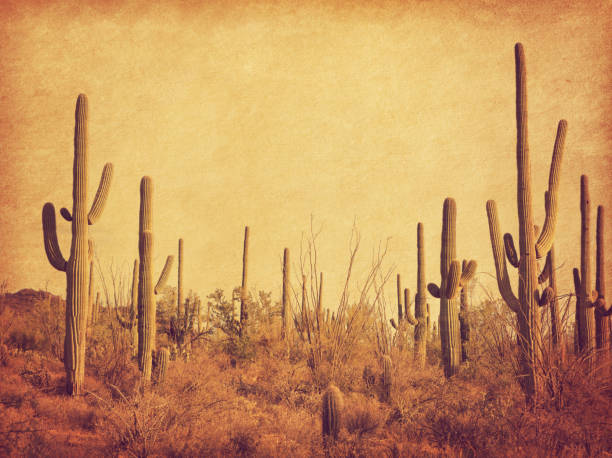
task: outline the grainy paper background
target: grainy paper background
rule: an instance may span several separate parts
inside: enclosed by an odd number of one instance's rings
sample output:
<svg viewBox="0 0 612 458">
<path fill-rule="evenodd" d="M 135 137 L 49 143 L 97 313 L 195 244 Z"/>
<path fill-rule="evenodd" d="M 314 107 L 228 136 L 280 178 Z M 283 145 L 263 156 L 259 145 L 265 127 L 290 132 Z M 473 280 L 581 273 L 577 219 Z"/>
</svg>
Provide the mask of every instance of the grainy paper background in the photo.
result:
<svg viewBox="0 0 612 458">
<path fill-rule="evenodd" d="M 494 274 L 485 209 L 486 199 L 497 199 L 503 230 L 517 234 L 516 209 L 514 43 L 520 40 L 526 48 L 534 199 L 537 221 L 543 221 L 543 198 L 557 122 L 564 117 L 569 125 L 563 169 L 556 248 L 565 290 L 571 290 L 570 269 L 579 263 L 579 174 L 590 175 L 593 239 L 597 203 L 610 207 L 612 48 L 611 43 L 612 4 L 608 1 L 497 2 L 481 0 L 461 2 L 150 2 L 4 1 L 0 3 L 0 272 L 12 289 L 45 287 L 64 295 L 65 276 L 48 265 L 42 245 L 41 210 L 46 201 L 70 208 L 74 106 L 79 92 L 89 95 L 90 194 L 92 199 L 104 162 L 114 162 L 115 176 L 108 205 L 100 221 L 89 230 L 104 265 L 112 259 L 128 269 L 137 254 L 138 188 L 142 175 L 154 177 L 155 264 L 158 273 L 167 254 L 176 253 L 178 237 L 185 238 L 185 284 L 204 296 L 218 287 L 228 290 L 240 282 L 243 227 L 251 226 L 250 284 L 280 294 L 282 249 L 288 246 L 296 264 L 303 230 L 308 231 L 311 213 L 321 230 L 318 262 L 326 277 L 326 306 L 335 307 L 348 259 L 348 241 L 354 218 L 363 237 L 357 271 L 363 274 L 378 241 L 391 236 L 388 259 L 413 289 L 416 283 L 416 223 L 425 223 L 428 281 L 438 281 L 442 199 L 452 195 L 458 206 L 458 256 L 478 259 L 481 283 L 494 285 L 487 273 Z M 59 218 L 60 241 L 65 257 L 69 252 L 69 224 Z"/>
</svg>

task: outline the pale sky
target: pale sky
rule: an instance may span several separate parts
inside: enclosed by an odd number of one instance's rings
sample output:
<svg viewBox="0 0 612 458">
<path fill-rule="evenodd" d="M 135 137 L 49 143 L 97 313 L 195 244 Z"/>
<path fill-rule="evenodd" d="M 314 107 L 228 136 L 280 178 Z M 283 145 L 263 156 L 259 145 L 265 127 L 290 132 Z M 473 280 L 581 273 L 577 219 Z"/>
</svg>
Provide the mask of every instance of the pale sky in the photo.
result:
<svg viewBox="0 0 612 458">
<path fill-rule="evenodd" d="M 348 241 L 354 219 L 361 233 L 362 247 L 355 273 L 362 277 L 378 242 L 391 236 L 387 266 L 397 265 L 405 286 L 416 289 L 416 225 L 424 222 L 428 281 L 440 282 L 439 262 L 442 203 L 447 195 L 457 200 L 457 257 L 477 259 L 482 282 L 495 286 L 486 273 L 495 275 L 484 203 L 496 199 L 503 231 L 518 237 L 516 196 L 514 43 L 520 41 L 525 45 L 535 221 L 543 224 L 543 203 L 557 122 L 566 118 L 569 125 L 562 168 L 556 248 L 564 294 L 572 288 L 570 272 L 580 261 L 579 181 L 582 173 L 589 175 L 592 207 L 593 269 L 596 205 L 610 206 L 609 181 L 611 166 L 612 2 L 499 2 L 480 0 L 468 2 L 209 2 L 204 7 L 195 2 L 114 2 L 40 2 L 8 0 L 0 3 L 0 226 L 0 273 L 12 291 L 29 286 L 65 295 L 65 274 L 54 270 L 45 257 L 40 214 L 46 201 L 71 208 L 74 112 L 77 94 L 86 93 L 89 99 L 89 200 L 93 199 L 103 165 L 112 161 L 115 173 L 106 210 L 90 231 L 103 264 L 113 259 L 129 268 L 137 256 L 139 183 L 144 174 L 154 181 L 155 276 L 159 274 L 167 254 L 177 254 L 178 238 L 185 239 L 185 287 L 205 296 L 216 288 L 228 290 L 240 284 L 243 226 L 251 227 L 249 286 L 272 291 L 274 300 L 280 298 L 282 251 L 289 246 L 295 273 L 302 233 L 309 230 L 310 214 L 321 227 L 318 264 L 325 274 L 325 305 L 336 308 L 348 260 Z M 70 254 L 70 225 L 58 216 L 59 239 L 65 258 Z M 388 289 L 390 305 L 395 303 L 393 280 Z M 438 301 L 430 297 L 433 313 L 437 314 Z M 176 271 L 168 282 L 176 286 Z"/>
</svg>

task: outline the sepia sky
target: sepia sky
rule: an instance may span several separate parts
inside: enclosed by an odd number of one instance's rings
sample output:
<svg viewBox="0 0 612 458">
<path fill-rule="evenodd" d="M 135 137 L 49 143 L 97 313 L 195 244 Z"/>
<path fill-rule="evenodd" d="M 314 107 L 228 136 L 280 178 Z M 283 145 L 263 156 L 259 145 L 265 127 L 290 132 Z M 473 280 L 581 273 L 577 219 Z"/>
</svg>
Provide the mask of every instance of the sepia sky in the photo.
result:
<svg viewBox="0 0 612 458">
<path fill-rule="evenodd" d="M 112 260 L 128 269 L 137 256 L 139 183 L 144 174 L 154 181 L 155 276 L 159 274 L 167 254 L 176 254 L 178 237 L 185 239 L 185 285 L 204 296 L 218 287 L 228 290 L 240 283 L 243 227 L 251 226 L 250 287 L 272 291 L 274 299 L 280 298 L 282 250 L 289 246 L 296 271 L 302 233 L 309 230 L 312 213 L 316 229 L 320 227 L 318 266 L 325 272 L 325 306 L 336 307 L 347 264 L 350 232 L 354 220 L 362 236 L 355 279 L 363 278 L 375 247 L 390 236 L 387 267 L 396 266 L 408 288 L 416 289 L 416 224 L 424 222 L 428 281 L 440 282 L 439 262 L 442 203 L 447 195 L 457 199 L 457 255 L 479 261 L 479 281 L 492 287 L 494 271 L 485 207 L 486 199 L 497 200 L 502 231 L 518 237 L 516 199 L 514 43 L 520 41 L 525 45 L 534 208 L 537 223 L 543 223 L 544 197 L 557 122 L 564 117 L 569 124 L 562 169 L 556 247 L 563 293 L 571 289 L 570 269 L 578 265 L 580 246 L 579 182 L 582 172 L 590 177 L 593 250 L 597 203 L 610 207 L 612 56 L 612 3 L 608 1 L 497 2 L 493 1 L 319 2 L 311 1 L 211 2 L 62 2 L 6 0 L 0 3 L 0 276 L 9 280 L 9 290 L 47 287 L 55 293 L 65 295 L 65 274 L 52 269 L 44 253 L 40 211 L 46 201 L 71 208 L 74 113 L 77 94 L 84 92 L 89 98 L 89 199 L 93 198 L 104 162 L 113 162 L 115 170 L 110 196 L 102 217 L 90 230 L 103 266 Z M 59 241 L 66 259 L 70 251 L 70 225 L 58 216 Z M 393 281 L 388 288 L 390 304 L 395 304 Z M 428 299 L 437 314 L 438 300 Z M 168 284 L 177 285 L 174 272 Z M 609 228 L 606 244 L 612 246 Z"/>
</svg>

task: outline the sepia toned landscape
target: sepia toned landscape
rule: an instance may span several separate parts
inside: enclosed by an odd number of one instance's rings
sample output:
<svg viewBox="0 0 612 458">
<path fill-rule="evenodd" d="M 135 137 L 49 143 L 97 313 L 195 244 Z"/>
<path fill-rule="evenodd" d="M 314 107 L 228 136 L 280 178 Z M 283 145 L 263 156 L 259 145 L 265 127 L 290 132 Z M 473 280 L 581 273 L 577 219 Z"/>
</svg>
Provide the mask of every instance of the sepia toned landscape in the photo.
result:
<svg viewBox="0 0 612 458">
<path fill-rule="evenodd" d="M 337 457 L 470 456 L 612 456 L 612 306 L 604 291 L 612 267 L 604 252 L 610 242 L 609 222 L 612 133 L 610 121 L 612 8 L 609 2 L 502 3 L 477 0 L 454 4 L 443 2 L 288 2 L 20 2 L 9 0 L 0 4 L 0 443 L 0 456 L 322 456 Z"/>
</svg>

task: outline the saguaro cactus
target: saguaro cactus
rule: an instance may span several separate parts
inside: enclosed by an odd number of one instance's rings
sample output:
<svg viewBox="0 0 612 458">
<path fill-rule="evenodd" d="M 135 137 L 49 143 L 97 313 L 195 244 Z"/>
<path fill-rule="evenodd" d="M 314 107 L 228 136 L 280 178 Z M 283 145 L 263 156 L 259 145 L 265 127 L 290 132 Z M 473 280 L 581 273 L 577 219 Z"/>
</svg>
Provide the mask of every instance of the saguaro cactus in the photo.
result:
<svg viewBox="0 0 612 458">
<path fill-rule="evenodd" d="M 246 225 L 244 235 L 243 257 L 242 276 L 242 280 L 240 296 L 241 309 L 240 312 L 240 336 L 245 335 L 247 331 L 248 315 L 248 295 L 247 286 L 248 264 L 248 255 L 249 233 L 249 227 Z"/>
<path fill-rule="evenodd" d="M 527 137 L 527 101 L 525 60 L 523 46 L 518 42 L 515 47 L 516 87 L 517 150 L 516 154 L 517 168 L 517 194 L 519 229 L 519 250 L 515 260 L 519 270 L 518 297 L 512 292 L 504 254 L 504 245 L 500 233 L 495 201 L 489 200 L 486 204 L 490 235 L 498 285 L 503 300 L 517 315 L 520 351 L 519 378 L 523 389 L 529 400 L 541 389 L 536 371 L 541 352 L 539 306 L 536 293 L 538 285 L 536 267 L 536 259 L 546 255 L 553 243 L 557 212 L 557 195 L 564 141 L 567 127 L 567 122 L 563 120 L 559 121 L 549 176 L 545 223 L 537 241 L 535 237 L 532 210 L 531 172 L 529 151 Z M 508 234 L 505 238 L 512 238 Z"/>
<path fill-rule="evenodd" d="M 574 277 L 577 300 L 576 309 L 576 322 L 578 331 L 577 352 L 588 353 L 595 348 L 599 349 L 606 348 L 610 339 L 610 330 L 609 315 L 612 314 L 612 310 L 605 300 L 604 255 L 604 208 L 599 205 L 597 213 L 596 242 L 596 283 L 595 290 L 591 291 L 590 226 L 590 201 L 588 187 L 588 179 L 586 175 L 581 176 L 581 270 L 574 269 Z"/>
<path fill-rule="evenodd" d="M 46 253 L 49 261 L 53 267 L 66 273 L 67 282 L 66 299 L 66 328 L 64 352 L 64 364 L 66 372 L 66 390 L 68 394 L 76 396 L 82 393 L 84 379 L 85 337 L 88 309 L 88 289 L 87 284 L 92 247 L 88 239 L 88 225 L 93 225 L 103 211 L 110 188 L 112 178 L 113 166 L 108 162 L 104 167 L 100 183 L 91 207 L 87 214 L 87 180 L 88 169 L 87 146 L 87 118 L 88 114 L 87 97 L 83 94 L 79 94 L 76 105 L 75 118 L 73 176 L 73 208 L 71 213 L 64 207 L 59 213 L 72 224 L 72 239 L 69 259 L 65 260 L 60 249 L 56 232 L 55 209 L 52 203 L 46 203 L 43 208 L 42 216 L 44 243 Z"/>
<path fill-rule="evenodd" d="M 181 309 L 184 305 L 183 292 L 183 240 L 181 237 L 178 242 L 178 268 L 177 291 L 177 319 L 180 319 L 181 313 Z"/>
<path fill-rule="evenodd" d="M 158 350 L 156 354 L 156 362 L 155 373 L 153 378 L 155 383 L 156 384 L 160 385 L 164 383 L 170 358 L 170 354 L 169 349 L 165 347 Z"/>
<path fill-rule="evenodd" d="M 414 332 L 415 350 L 415 361 L 418 367 L 423 368 L 426 362 L 426 351 L 428 328 L 428 314 L 426 292 L 425 267 L 425 256 L 424 243 L 423 224 L 418 222 L 417 229 L 417 293 L 415 299 L 415 317 L 417 321 Z"/>
<path fill-rule="evenodd" d="M 463 363 L 469 360 L 469 348 L 470 334 L 469 311 L 468 299 L 467 296 L 469 281 L 468 281 L 461 287 L 460 298 L 460 304 L 459 319 L 460 325 L 461 347 L 461 359 Z M 467 260 L 463 260 L 462 265 L 462 273 L 466 271 L 468 264 Z"/>
<path fill-rule="evenodd" d="M 341 424 L 341 418 L 343 406 L 343 396 L 339 389 L 334 385 L 329 385 L 322 398 L 322 434 L 325 447 L 332 441 L 337 440 Z"/>
<path fill-rule="evenodd" d="M 454 199 L 448 198 L 444 200 L 441 245 L 441 260 L 440 264 L 441 282 L 439 287 L 431 282 L 428 286 L 429 292 L 435 297 L 440 299 L 440 307 L 439 328 L 445 376 L 450 378 L 458 371 L 461 360 L 460 331 L 458 316 L 458 294 L 463 285 L 467 284 L 476 272 L 476 261 L 469 261 L 462 273 L 459 263 L 456 259 L 456 205 Z"/>
<path fill-rule="evenodd" d="M 574 269 L 574 276 L 578 281 L 579 287 L 576 291 L 577 300 L 576 309 L 576 320 L 578 324 L 578 351 L 581 353 L 590 353 L 595 347 L 595 324 L 594 303 L 597 297 L 596 294 L 592 294 L 591 285 L 590 231 L 590 200 L 588 188 L 588 179 L 586 175 L 581 175 L 580 207 L 581 215 L 581 253 L 580 257 L 581 261 L 580 270 Z"/>
<path fill-rule="evenodd" d="M 153 183 L 150 177 L 146 176 L 141 179 L 140 192 L 139 238 L 139 257 L 140 255 L 138 290 L 138 357 L 139 367 L 145 384 L 151 381 L 152 353 L 155 349 L 156 325 L 156 307 L 154 296 L 162 290 L 168 278 L 173 262 L 173 256 L 168 256 L 164 267 L 155 288 L 153 288 L 152 262 L 153 256 L 152 209 L 152 201 Z"/>
<path fill-rule="evenodd" d="M 605 279 L 604 240 L 604 206 L 598 206 L 597 217 L 596 240 L 596 283 L 597 299 L 595 303 L 596 335 L 596 345 L 598 349 L 609 349 L 610 343 L 610 316 L 612 313 L 612 303 L 606 303 L 605 294 Z"/>
<path fill-rule="evenodd" d="M 391 359 L 389 355 L 384 355 L 382 359 L 382 368 L 383 366 L 382 378 L 383 398 L 386 402 L 390 399 L 391 395 L 391 391 L 393 382 L 392 377 L 392 363 Z"/>
<path fill-rule="evenodd" d="M 283 258 L 283 275 L 282 292 L 281 327 L 281 339 L 285 339 L 287 330 L 287 321 L 289 317 L 290 311 L 290 300 L 289 291 L 290 287 L 289 282 L 290 275 L 289 270 L 290 269 L 289 262 L 289 249 L 285 247 Z"/>
<path fill-rule="evenodd" d="M 130 332 L 132 339 L 132 356 L 137 356 L 138 352 L 138 329 L 137 325 L 138 313 L 137 309 L 138 295 L 139 260 L 134 260 L 131 294 L 131 299 L 129 312 L 127 318 L 122 317 L 118 309 L 116 307 L 115 310 L 116 316 L 119 323 L 122 327 Z"/>
</svg>

